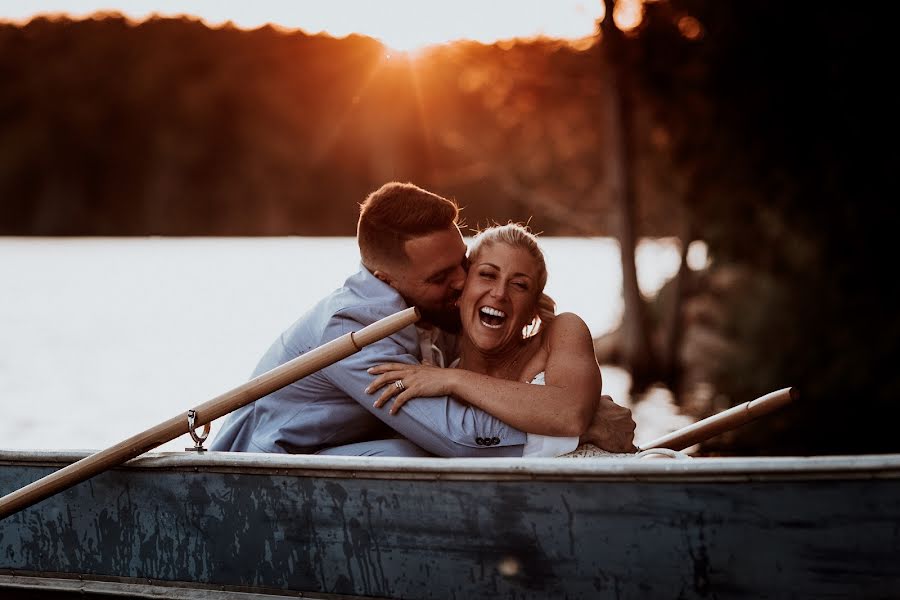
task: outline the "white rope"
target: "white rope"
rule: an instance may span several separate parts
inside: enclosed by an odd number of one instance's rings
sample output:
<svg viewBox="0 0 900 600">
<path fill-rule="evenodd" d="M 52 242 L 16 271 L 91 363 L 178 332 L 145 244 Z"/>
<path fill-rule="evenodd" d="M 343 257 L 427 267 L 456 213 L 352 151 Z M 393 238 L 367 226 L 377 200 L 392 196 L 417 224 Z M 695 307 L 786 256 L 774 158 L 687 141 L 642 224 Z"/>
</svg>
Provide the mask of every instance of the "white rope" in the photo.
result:
<svg viewBox="0 0 900 600">
<path fill-rule="evenodd" d="M 634 455 L 637 458 L 644 458 L 659 455 L 679 460 L 689 459 L 693 458 L 683 452 L 665 448 L 650 448 L 641 451 Z"/>
</svg>

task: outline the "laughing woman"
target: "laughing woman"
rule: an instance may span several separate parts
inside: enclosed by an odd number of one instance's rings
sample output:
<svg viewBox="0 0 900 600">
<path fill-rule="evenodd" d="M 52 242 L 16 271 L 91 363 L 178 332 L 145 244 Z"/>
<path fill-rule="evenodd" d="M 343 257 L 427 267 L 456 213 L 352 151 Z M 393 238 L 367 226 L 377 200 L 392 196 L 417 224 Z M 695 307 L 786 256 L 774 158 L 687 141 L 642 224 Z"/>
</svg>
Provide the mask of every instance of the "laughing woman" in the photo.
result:
<svg viewBox="0 0 900 600">
<path fill-rule="evenodd" d="M 601 396 L 602 381 L 589 330 L 583 320 L 573 313 L 555 314 L 555 303 L 543 292 L 547 277 L 545 262 L 536 238 L 524 226 L 512 223 L 487 229 L 477 235 L 469 254 L 470 267 L 459 305 L 462 321 L 462 333 L 457 368 L 447 369 L 426 365 L 387 363 L 369 370 L 377 376 L 370 389 L 385 387 L 375 404 L 380 407 L 393 398 L 390 413 L 396 413 L 405 403 L 418 397 L 450 395 L 476 406 L 522 431 L 549 436 L 578 437 L 585 443 L 613 452 L 633 452 L 633 427 L 624 435 L 608 437 L 607 428 L 597 426 L 596 414 L 606 419 L 632 420 L 630 410 L 614 404 L 608 396 Z M 401 380 L 404 386 L 388 385 Z"/>
</svg>

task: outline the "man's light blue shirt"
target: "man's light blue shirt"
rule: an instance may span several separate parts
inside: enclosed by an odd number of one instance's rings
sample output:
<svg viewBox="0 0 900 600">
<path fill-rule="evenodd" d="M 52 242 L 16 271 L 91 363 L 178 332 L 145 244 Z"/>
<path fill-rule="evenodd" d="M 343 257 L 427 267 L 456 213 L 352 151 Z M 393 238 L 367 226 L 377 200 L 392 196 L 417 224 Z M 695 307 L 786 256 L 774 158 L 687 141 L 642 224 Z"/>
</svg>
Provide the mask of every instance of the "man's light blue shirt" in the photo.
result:
<svg viewBox="0 0 900 600">
<path fill-rule="evenodd" d="M 237 410 L 230 415 L 211 446 L 213 450 L 255 452 L 312 453 L 327 448 L 402 435 L 434 455 L 452 457 L 522 456 L 527 435 L 483 411 L 447 396 L 415 399 L 409 402 L 395 415 L 389 414 L 387 406 L 377 409 L 372 406 L 380 391 L 370 395 L 363 390 L 375 379 L 366 369 L 385 362 L 419 363 L 421 359 L 418 336 L 415 326 L 409 326 L 396 334 L 366 347 L 357 353 Z M 360 270 L 346 280 L 343 286 L 319 302 L 276 339 L 252 373 L 255 377 L 321 345 L 409 307 L 396 290 L 378 279 L 361 265 Z"/>
</svg>

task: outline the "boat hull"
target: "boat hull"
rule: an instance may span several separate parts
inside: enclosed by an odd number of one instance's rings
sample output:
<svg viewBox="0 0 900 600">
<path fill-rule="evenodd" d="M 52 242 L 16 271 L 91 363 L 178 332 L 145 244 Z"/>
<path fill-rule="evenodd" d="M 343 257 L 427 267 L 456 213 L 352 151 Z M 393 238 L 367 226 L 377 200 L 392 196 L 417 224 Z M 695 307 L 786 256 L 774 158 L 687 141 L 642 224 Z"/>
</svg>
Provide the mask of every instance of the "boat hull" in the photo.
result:
<svg viewBox="0 0 900 600">
<path fill-rule="evenodd" d="M 0 575 L 20 583 L 34 577 L 104 581 L 205 590 L 401 598 L 473 598 L 487 595 L 520 598 L 631 598 L 898 597 L 900 591 L 900 456 L 793 459 L 518 459 L 450 460 L 208 454 L 148 454 L 0 521 Z M 12 491 L 86 455 L 80 454 L 0 452 L 0 495 Z"/>
</svg>

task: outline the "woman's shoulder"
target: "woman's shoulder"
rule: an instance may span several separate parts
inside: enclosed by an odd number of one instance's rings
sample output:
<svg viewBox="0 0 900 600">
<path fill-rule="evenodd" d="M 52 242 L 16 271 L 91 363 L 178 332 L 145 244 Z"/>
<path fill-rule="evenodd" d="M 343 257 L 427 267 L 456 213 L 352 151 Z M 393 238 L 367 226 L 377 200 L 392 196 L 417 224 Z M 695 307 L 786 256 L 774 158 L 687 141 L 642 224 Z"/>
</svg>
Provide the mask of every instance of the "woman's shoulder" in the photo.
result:
<svg viewBox="0 0 900 600">
<path fill-rule="evenodd" d="M 542 345 L 549 354 L 562 350 L 567 351 L 587 352 L 593 355 L 593 339 L 589 329 L 583 319 L 574 313 L 567 312 L 558 314 L 548 325 L 542 336 Z"/>
<path fill-rule="evenodd" d="M 546 333 L 546 338 L 550 340 L 557 336 L 563 335 L 567 336 L 576 335 L 585 335 L 590 337 L 590 332 L 584 320 L 576 314 L 571 312 L 565 312 L 559 314 L 551 321 L 547 324 Z"/>
<path fill-rule="evenodd" d="M 586 327 L 585 321 L 578 315 L 572 312 L 563 312 L 556 315 L 554 319 L 548 324 L 552 326 L 559 323 L 568 324 L 579 324 Z"/>
</svg>

